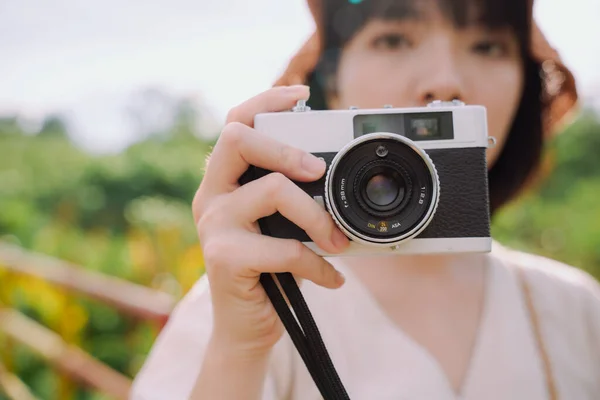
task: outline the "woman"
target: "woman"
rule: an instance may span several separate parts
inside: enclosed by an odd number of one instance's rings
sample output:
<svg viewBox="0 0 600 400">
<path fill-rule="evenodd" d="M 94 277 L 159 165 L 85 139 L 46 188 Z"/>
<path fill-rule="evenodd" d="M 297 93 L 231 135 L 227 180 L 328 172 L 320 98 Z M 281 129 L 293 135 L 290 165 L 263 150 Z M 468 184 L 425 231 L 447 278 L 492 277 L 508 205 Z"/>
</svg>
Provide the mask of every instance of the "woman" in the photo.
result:
<svg viewBox="0 0 600 400">
<path fill-rule="evenodd" d="M 542 257 L 515 252 L 495 244 L 490 254 L 388 256 L 384 258 L 320 258 L 299 243 L 259 235 L 255 220 L 278 211 L 303 228 L 323 250 L 336 254 L 348 246 L 348 239 L 339 231 L 327 213 L 305 194 L 298 192 L 288 179 L 315 181 L 326 171 L 322 162 L 306 153 L 265 138 L 251 127 L 256 113 L 287 110 L 303 98 L 314 108 L 346 109 L 350 106 L 368 108 L 391 104 L 398 107 L 427 105 L 431 100 L 455 100 L 487 106 L 490 133 L 498 142 L 488 155 L 492 214 L 530 182 L 539 163 L 543 142 L 577 101 L 573 79 L 531 21 L 531 3 L 519 1 L 380 1 L 309 0 L 318 29 L 292 62 L 276 86 L 231 110 L 192 206 L 208 272 L 178 306 L 135 381 L 133 399 L 319 399 L 320 395 L 258 281 L 260 272 L 288 271 L 303 279 L 302 290 L 338 372 L 351 399 L 593 399 L 600 393 L 600 287 L 592 277 L 576 269 Z M 279 172 L 238 188 L 237 180 L 250 163 Z"/>
</svg>

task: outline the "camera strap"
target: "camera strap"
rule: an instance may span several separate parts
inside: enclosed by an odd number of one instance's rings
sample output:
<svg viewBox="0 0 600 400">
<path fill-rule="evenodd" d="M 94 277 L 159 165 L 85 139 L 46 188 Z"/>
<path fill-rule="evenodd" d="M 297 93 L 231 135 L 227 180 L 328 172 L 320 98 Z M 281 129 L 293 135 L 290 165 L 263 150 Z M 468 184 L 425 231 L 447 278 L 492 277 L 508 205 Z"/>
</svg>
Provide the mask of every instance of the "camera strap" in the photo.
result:
<svg viewBox="0 0 600 400">
<path fill-rule="evenodd" d="M 261 283 L 305 364 L 324 400 L 349 400 L 349 397 L 341 381 L 326 349 L 317 326 L 293 275 L 289 273 L 279 273 L 273 274 L 263 273 L 260 277 Z M 286 296 L 295 314 L 293 314 L 278 286 L 276 279 Z"/>
</svg>

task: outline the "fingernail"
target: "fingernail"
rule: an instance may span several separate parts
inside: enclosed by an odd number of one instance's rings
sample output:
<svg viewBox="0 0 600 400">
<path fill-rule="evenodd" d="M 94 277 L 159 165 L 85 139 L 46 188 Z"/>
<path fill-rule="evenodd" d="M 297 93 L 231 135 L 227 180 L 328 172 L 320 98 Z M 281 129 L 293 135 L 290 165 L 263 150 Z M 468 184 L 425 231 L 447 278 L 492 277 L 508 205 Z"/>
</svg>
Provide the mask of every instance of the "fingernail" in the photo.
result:
<svg viewBox="0 0 600 400">
<path fill-rule="evenodd" d="M 305 93 L 309 91 L 309 87 L 306 85 L 293 85 L 287 87 L 287 91 L 288 91 L 294 94 L 301 94 Z"/>
<path fill-rule="evenodd" d="M 333 233 L 332 234 L 332 241 L 336 248 L 342 250 L 349 244 L 349 240 L 345 235 L 344 233 L 337 229 L 334 229 Z"/>
<path fill-rule="evenodd" d="M 345 282 L 345 277 L 341 272 L 337 271 L 336 280 L 336 284 L 340 286 L 344 284 Z"/>
<path fill-rule="evenodd" d="M 311 154 L 308 153 L 303 156 L 302 161 L 302 168 L 308 172 L 312 174 L 322 173 L 324 170 L 326 165 L 324 161 L 318 158 Z"/>
</svg>

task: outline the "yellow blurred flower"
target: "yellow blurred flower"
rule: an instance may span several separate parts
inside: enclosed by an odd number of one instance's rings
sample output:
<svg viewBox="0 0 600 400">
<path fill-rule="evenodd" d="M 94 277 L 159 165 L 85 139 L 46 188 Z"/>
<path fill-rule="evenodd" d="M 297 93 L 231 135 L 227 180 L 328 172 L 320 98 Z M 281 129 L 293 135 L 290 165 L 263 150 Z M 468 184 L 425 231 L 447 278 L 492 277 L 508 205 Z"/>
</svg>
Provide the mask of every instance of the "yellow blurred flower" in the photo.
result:
<svg viewBox="0 0 600 400">
<path fill-rule="evenodd" d="M 178 271 L 177 278 L 180 283 L 183 293 L 187 292 L 204 272 L 204 263 L 202 251 L 200 245 L 196 245 L 189 248 L 181 254 Z"/>
</svg>

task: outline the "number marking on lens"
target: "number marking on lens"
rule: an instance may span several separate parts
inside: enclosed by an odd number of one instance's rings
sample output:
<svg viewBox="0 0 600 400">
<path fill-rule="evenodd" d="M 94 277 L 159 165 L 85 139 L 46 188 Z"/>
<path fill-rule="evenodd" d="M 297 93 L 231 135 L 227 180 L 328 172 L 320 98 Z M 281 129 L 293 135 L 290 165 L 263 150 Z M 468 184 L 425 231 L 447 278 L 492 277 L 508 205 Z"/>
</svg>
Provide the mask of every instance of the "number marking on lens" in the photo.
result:
<svg viewBox="0 0 600 400">
<path fill-rule="evenodd" d="M 345 191 L 345 178 L 342 178 L 341 183 L 340 197 L 341 199 L 344 203 L 344 207 L 346 208 L 350 207 L 349 206 L 347 202 Z"/>
</svg>

